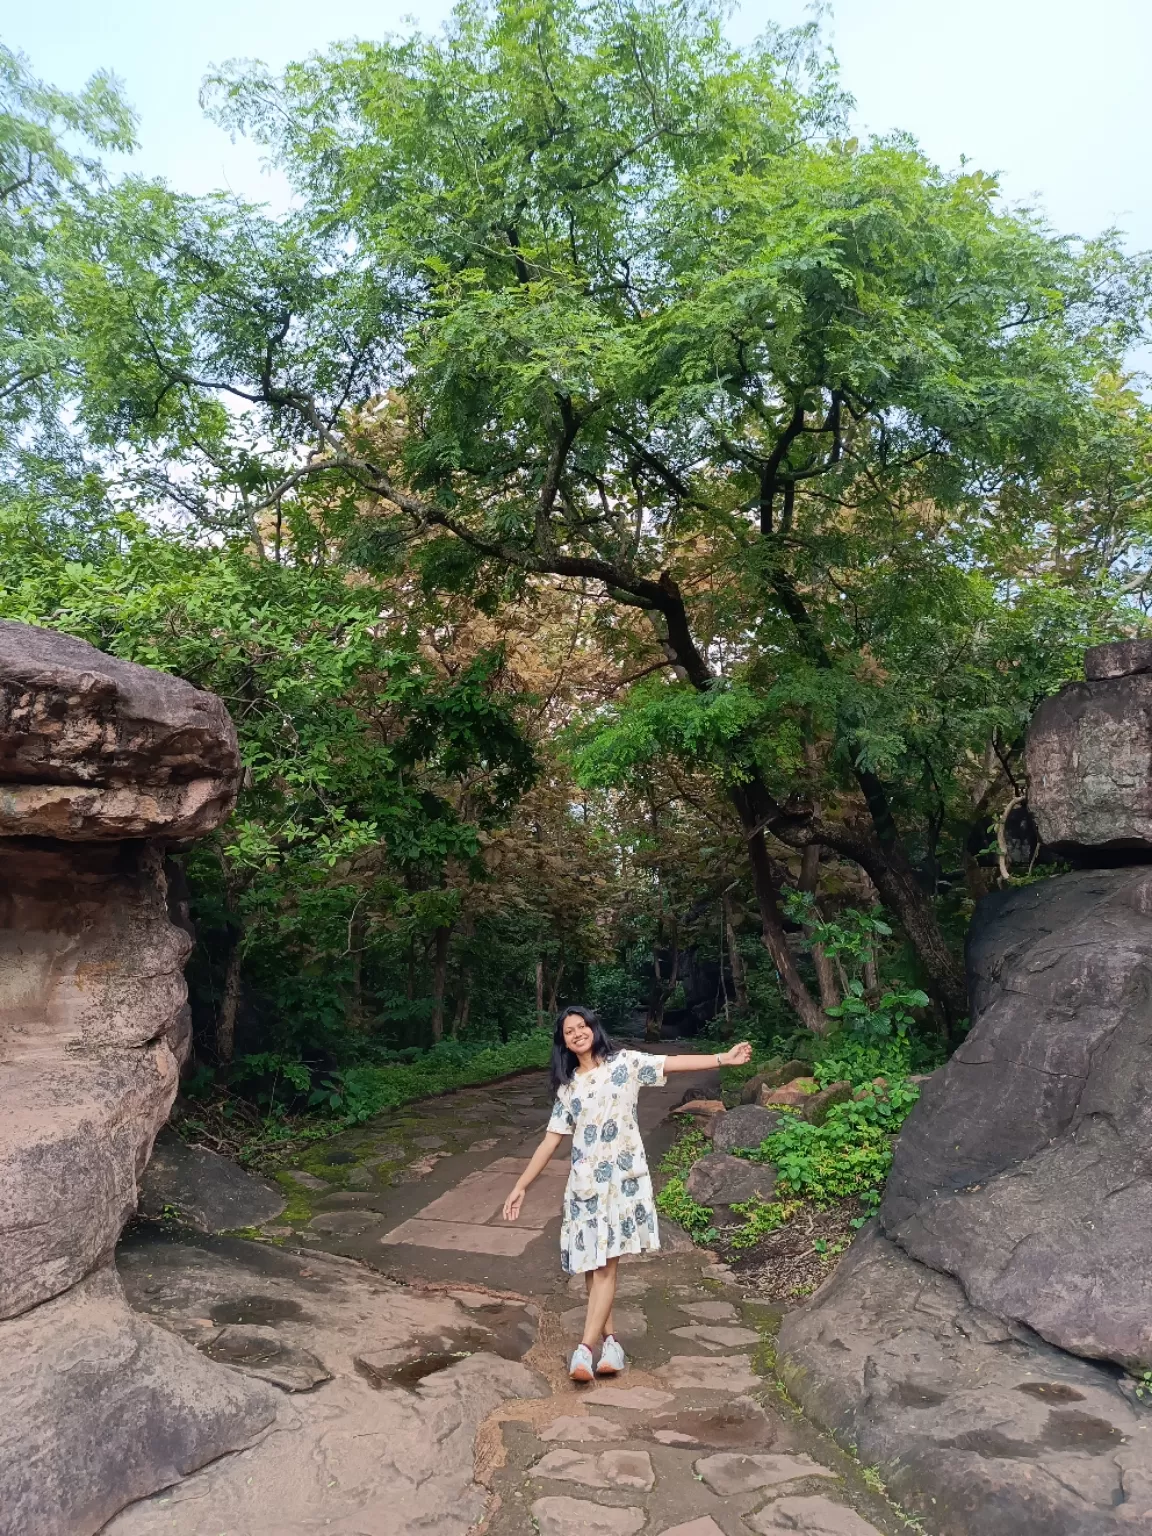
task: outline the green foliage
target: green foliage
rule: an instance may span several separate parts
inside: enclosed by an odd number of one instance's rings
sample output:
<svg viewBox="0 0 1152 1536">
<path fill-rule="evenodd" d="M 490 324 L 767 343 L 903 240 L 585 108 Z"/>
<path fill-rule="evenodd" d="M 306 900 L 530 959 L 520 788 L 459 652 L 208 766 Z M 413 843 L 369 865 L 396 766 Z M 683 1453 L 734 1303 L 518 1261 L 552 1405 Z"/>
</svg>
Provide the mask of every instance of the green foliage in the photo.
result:
<svg viewBox="0 0 1152 1536">
<path fill-rule="evenodd" d="M 869 1207 L 878 1206 L 892 1159 L 892 1140 L 919 1095 L 916 1086 L 894 1080 L 885 1092 L 831 1107 L 823 1125 L 813 1125 L 797 1118 L 765 1140 L 754 1156 L 756 1160 L 772 1163 L 778 1170 L 777 1188 L 783 1194 L 810 1201 L 821 1209 L 838 1200 L 855 1197 Z"/>
<path fill-rule="evenodd" d="M 593 964 L 589 967 L 583 995 L 587 1004 L 599 1014 L 602 1023 L 609 1034 L 622 1028 L 642 1002 L 641 983 L 632 969 L 624 965 Z"/>
<path fill-rule="evenodd" d="M 862 983 L 853 977 L 841 1003 L 826 1009 L 828 1016 L 838 1020 L 848 1035 L 866 1043 L 904 1036 L 916 1021 L 911 1009 L 928 1007 L 929 999 L 925 992 L 915 988 L 897 992 L 889 991 L 874 1000 L 867 997 Z"/>
<path fill-rule="evenodd" d="M 793 1218 L 802 1208 L 802 1201 L 766 1202 L 758 1199 L 748 1202 L 739 1203 L 732 1206 L 733 1212 L 743 1218 L 741 1225 L 727 1237 L 731 1247 L 738 1250 L 755 1247 L 763 1237 L 777 1230 Z"/>
<path fill-rule="evenodd" d="M 663 1216 L 678 1223 L 697 1241 L 707 1241 L 715 1232 L 712 1209 L 695 1202 L 687 1192 L 683 1176 L 677 1174 L 668 1180 L 664 1187 L 655 1197 L 655 1205 Z"/>
<path fill-rule="evenodd" d="M 659 1167 L 661 1172 L 678 1175 L 686 1175 L 696 1161 L 711 1150 L 710 1141 L 699 1130 L 691 1126 L 686 1126 L 662 1157 Z"/>
</svg>

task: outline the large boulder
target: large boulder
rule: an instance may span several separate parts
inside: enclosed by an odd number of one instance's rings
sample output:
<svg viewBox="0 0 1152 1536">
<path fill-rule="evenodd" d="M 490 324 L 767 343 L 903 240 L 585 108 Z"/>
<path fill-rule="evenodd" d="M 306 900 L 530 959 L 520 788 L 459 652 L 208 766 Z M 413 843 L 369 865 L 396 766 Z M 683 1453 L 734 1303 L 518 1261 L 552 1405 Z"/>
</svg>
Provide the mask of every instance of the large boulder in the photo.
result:
<svg viewBox="0 0 1152 1536">
<path fill-rule="evenodd" d="M 766 1109 L 758 1105 L 748 1104 L 735 1107 L 716 1119 L 713 1128 L 713 1144 L 717 1152 L 729 1153 L 741 1149 L 755 1149 L 770 1135 L 787 1123 L 788 1117 L 779 1112 Z"/>
<path fill-rule="evenodd" d="M 907 1253 L 959 1278 L 971 1300 L 999 1316 L 1026 1324 L 1047 1340 L 1084 1356 L 1112 1360 L 1130 1367 L 1152 1367 L 1152 1008 L 1152 870 L 1140 868 L 1080 872 L 985 899 L 976 913 L 969 944 L 974 1027 L 945 1069 L 928 1080 L 899 1140 L 881 1216 L 884 1229 Z"/>
<path fill-rule="evenodd" d="M 0 619 L 0 835 L 41 836 L 67 840 L 110 840 L 160 835 L 185 839 L 214 829 L 231 811 L 239 781 L 240 764 L 235 730 L 222 701 L 182 680 L 105 654 L 73 636 Z"/>
<path fill-rule="evenodd" d="M 1029 783 L 1028 802 L 1041 842 L 1054 852 L 1081 862 L 1092 862 L 1107 854 L 1114 857 L 1152 854 L 1152 660 L 1152 643 L 1145 641 L 1099 646 L 1086 655 L 1088 681 L 1069 684 L 1041 704 L 1027 733 L 1026 762 Z"/>
<path fill-rule="evenodd" d="M 286 1206 L 286 1196 L 278 1185 L 248 1173 L 236 1163 L 208 1149 L 190 1146 L 167 1128 L 157 1138 L 150 1163 L 142 1179 L 139 1208 L 146 1216 L 157 1217 L 172 1209 L 193 1226 L 209 1234 L 258 1227 L 280 1214 Z"/>
<path fill-rule="evenodd" d="M 708 1206 L 728 1206 L 757 1199 L 770 1199 L 776 1183 L 776 1169 L 768 1164 L 757 1164 L 719 1152 L 713 1152 L 698 1160 L 690 1170 L 686 1183 L 687 1193 L 698 1203 Z"/>
<path fill-rule="evenodd" d="M 916 1262 L 873 1229 L 866 1229 L 811 1301 L 785 1315 L 778 1340 L 778 1363 L 791 1395 L 811 1417 L 852 1447 L 863 1463 L 878 1467 L 892 1496 L 941 1536 L 1127 1536 L 1152 1528 L 1152 1414 L 1120 1389 L 1115 1371 L 1048 1346 L 1029 1331 L 969 1303 L 959 1283 Z"/>
<path fill-rule="evenodd" d="M 105 655 L 71 637 L 0 620 L 0 1102 L 0 1445 L 0 1526 L 24 1536 L 88 1536 L 123 1505 L 250 1440 L 274 1418 L 270 1389 L 202 1358 L 128 1310 L 108 1265 L 120 1231 L 136 1208 L 140 1177 L 170 1109 L 190 1042 L 184 967 L 191 942 L 181 894 L 170 889 L 163 851 L 168 841 L 209 831 L 229 814 L 241 774 L 234 729 L 221 702 L 182 681 Z"/>
</svg>

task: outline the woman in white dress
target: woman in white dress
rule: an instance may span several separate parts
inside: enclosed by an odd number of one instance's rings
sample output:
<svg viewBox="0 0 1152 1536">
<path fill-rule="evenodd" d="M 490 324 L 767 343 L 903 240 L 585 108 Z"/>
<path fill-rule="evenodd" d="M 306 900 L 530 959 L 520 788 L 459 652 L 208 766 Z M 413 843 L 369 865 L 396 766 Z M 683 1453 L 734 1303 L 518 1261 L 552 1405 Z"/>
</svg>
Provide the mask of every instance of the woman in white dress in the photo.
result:
<svg viewBox="0 0 1152 1536">
<path fill-rule="evenodd" d="M 667 1073 L 700 1071 L 712 1065 L 742 1065 L 750 1059 L 751 1047 L 746 1041 L 716 1055 L 665 1056 L 619 1049 L 606 1036 L 594 1014 L 582 1007 L 567 1008 L 556 1021 L 551 1073 L 556 1098 L 548 1130 L 505 1203 L 504 1219 L 516 1221 L 527 1189 L 551 1159 L 564 1135 L 572 1135 L 571 1169 L 566 1190 L 561 1235 L 561 1259 L 565 1274 L 585 1273 L 588 1302 L 584 1333 L 570 1364 L 570 1376 L 579 1382 L 619 1373 L 627 1362 L 614 1333 L 612 1315 L 619 1257 L 659 1249 L 659 1232 L 651 1182 L 636 1115 L 638 1093 L 643 1086 L 664 1086 Z M 594 1365 L 593 1352 L 599 1346 L 600 1358 Z"/>
</svg>

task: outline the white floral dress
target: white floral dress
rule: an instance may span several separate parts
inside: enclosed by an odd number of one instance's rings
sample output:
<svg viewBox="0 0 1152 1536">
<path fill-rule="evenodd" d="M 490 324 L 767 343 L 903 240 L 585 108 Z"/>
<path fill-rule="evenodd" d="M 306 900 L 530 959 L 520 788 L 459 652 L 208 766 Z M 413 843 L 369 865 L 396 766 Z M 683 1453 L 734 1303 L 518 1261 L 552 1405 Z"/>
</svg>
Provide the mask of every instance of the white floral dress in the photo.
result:
<svg viewBox="0 0 1152 1536">
<path fill-rule="evenodd" d="M 641 1086 L 664 1086 L 664 1057 L 625 1049 L 585 1074 L 577 1074 L 559 1090 L 548 1127 L 549 1131 L 573 1136 L 571 1168 L 565 1195 L 560 1255 L 565 1273 L 579 1273 L 602 1267 L 609 1258 L 659 1249 L 659 1234 L 651 1181 L 636 1116 L 637 1097 Z"/>
</svg>

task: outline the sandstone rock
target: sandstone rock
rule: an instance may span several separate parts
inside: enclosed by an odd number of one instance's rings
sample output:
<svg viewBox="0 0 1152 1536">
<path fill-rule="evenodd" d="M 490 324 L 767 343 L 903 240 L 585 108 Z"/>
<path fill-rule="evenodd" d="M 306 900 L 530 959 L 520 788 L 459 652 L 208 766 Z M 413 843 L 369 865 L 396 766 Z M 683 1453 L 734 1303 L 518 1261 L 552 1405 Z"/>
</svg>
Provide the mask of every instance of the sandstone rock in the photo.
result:
<svg viewBox="0 0 1152 1536">
<path fill-rule="evenodd" d="M 806 1455 L 760 1454 L 723 1452 L 699 1460 L 695 1465 L 696 1472 L 715 1494 L 726 1498 L 811 1477 L 836 1478 L 834 1474 Z"/>
<path fill-rule="evenodd" d="M 660 1380 L 678 1389 L 695 1389 L 720 1391 L 730 1395 L 748 1392 L 760 1384 L 760 1380 L 740 1357 L 674 1356 L 654 1373 Z"/>
<path fill-rule="evenodd" d="M 531 1514 L 541 1536 L 635 1536 L 647 1522 L 643 1509 L 599 1505 L 590 1501 L 564 1497 L 547 1497 L 535 1501 L 531 1507 Z"/>
<path fill-rule="evenodd" d="M 235 730 L 221 701 L 180 679 L 109 656 L 75 637 L 0 619 L 0 834 L 105 840 L 158 835 L 186 839 L 214 829 L 230 812 L 239 783 L 240 767 Z"/>
<path fill-rule="evenodd" d="M 1106 643 L 1090 648 L 1084 654 L 1084 669 L 1086 678 L 1090 681 L 1095 681 L 1152 672 L 1152 641 L 1144 639 Z"/>
<path fill-rule="evenodd" d="M 741 1104 L 759 1104 L 761 1088 L 766 1088 L 770 1091 L 790 1082 L 798 1077 L 807 1076 L 811 1071 L 810 1063 L 794 1059 L 768 1068 L 748 1079 L 741 1089 Z"/>
<path fill-rule="evenodd" d="M 711 1517 L 705 1516 L 664 1530 L 660 1536 L 724 1536 L 722 1530 Z"/>
<path fill-rule="evenodd" d="M 574 1481 L 591 1488 L 617 1488 L 647 1491 L 654 1487 L 655 1477 L 649 1455 L 643 1451 L 618 1449 L 594 1454 L 559 1448 L 549 1452 L 532 1467 L 532 1475 L 537 1478 Z"/>
<path fill-rule="evenodd" d="M 852 1088 L 850 1082 L 845 1081 L 831 1084 L 825 1088 L 810 1095 L 802 1106 L 803 1119 L 813 1124 L 822 1125 L 826 1119 L 829 1110 L 836 1105 L 850 1100 L 852 1096 Z"/>
<path fill-rule="evenodd" d="M 676 1117 L 691 1119 L 699 1130 L 706 1136 L 711 1137 L 717 1117 L 725 1114 L 725 1106 L 721 1100 L 703 1100 L 695 1099 L 674 1108 L 670 1113 Z"/>
<path fill-rule="evenodd" d="M 0 1529 L 15 1536 L 90 1536 L 128 1502 L 153 1493 L 229 1451 L 251 1444 L 275 1419 L 282 1396 L 271 1387 L 209 1362 L 176 1336 L 130 1311 L 113 1270 L 104 1266 L 57 1297 L 0 1324 Z"/>
<path fill-rule="evenodd" d="M 791 1394 L 811 1418 L 854 1447 L 863 1463 L 877 1465 L 895 1500 L 932 1523 L 946 1509 L 951 1531 L 989 1536 L 1124 1536 L 1152 1522 L 1152 1446 L 1145 1409 L 1134 1409 L 1117 1388 L 1116 1372 L 1047 1345 L 1028 1329 L 1006 1323 L 968 1302 L 956 1280 L 922 1266 L 870 1227 L 860 1234 L 839 1267 L 809 1302 L 785 1315 L 779 1339 L 779 1364 Z"/>
<path fill-rule="evenodd" d="M 583 1401 L 597 1405 L 628 1409 L 635 1411 L 648 1411 L 664 1407 L 675 1400 L 671 1393 L 651 1388 L 639 1387 L 628 1388 L 610 1386 L 594 1388 L 591 1392 L 582 1394 Z"/>
<path fill-rule="evenodd" d="M 1145 998 L 1152 948 L 1152 872 L 1138 868 L 1075 873 L 987 898 L 976 911 L 968 944 L 974 1026 L 948 1065 L 927 1083 L 901 1134 L 882 1211 L 883 1229 L 917 1259 L 958 1276 L 971 1300 L 999 1316 L 1023 1322 L 1049 1341 L 1087 1357 L 1110 1359 L 1134 1368 L 1152 1365 L 1152 1176 L 1146 1153 L 1152 1134 L 1152 1021 Z"/>
<path fill-rule="evenodd" d="M 786 1116 L 765 1109 L 754 1103 L 748 1103 L 737 1107 L 718 1117 L 713 1128 L 713 1144 L 718 1152 L 732 1152 L 739 1149 L 757 1149 L 766 1137 L 786 1123 Z"/>
<path fill-rule="evenodd" d="M 594 1415 L 581 1416 L 562 1415 L 538 1431 L 538 1438 L 543 1441 L 592 1442 L 625 1438 L 625 1430 L 620 1424 Z"/>
<path fill-rule="evenodd" d="M 818 1090 L 815 1079 L 809 1076 L 797 1078 L 782 1086 L 774 1089 L 762 1088 L 760 1098 L 760 1105 L 769 1108 L 776 1105 L 793 1108 L 805 1105 L 810 1097 Z"/>
<path fill-rule="evenodd" d="M 654 1438 L 668 1443 L 704 1447 L 720 1450 L 765 1450 L 777 1444 L 783 1431 L 780 1418 L 769 1416 L 758 1402 L 748 1396 L 735 1396 L 716 1408 L 708 1410 L 685 1410 L 663 1414 L 651 1421 L 649 1428 Z"/>
<path fill-rule="evenodd" d="M 220 1330 L 209 1342 L 202 1345 L 202 1352 L 211 1359 L 267 1381 L 288 1392 L 308 1391 L 331 1378 L 331 1374 L 312 1352 L 285 1343 L 271 1327 L 252 1325 L 229 1325 Z"/>
<path fill-rule="evenodd" d="M 776 1170 L 769 1164 L 756 1164 L 718 1152 L 713 1152 L 698 1160 L 690 1170 L 686 1182 L 687 1193 L 696 1201 L 707 1206 L 730 1205 L 758 1198 L 770 1199 L 776 1180 Z"/>
<path fill-rule="evenodd" d="M 760 1336 L 753 1330 L 738 1326 L 701 1323 L 697 1323 L 671 1330 L 674 1336 L 701 1343 L 727 1348 L 742 1348 L 758 1343 Z"/>
<path fill-rule="evenodd" d="M 614 1306 L 613 1316 L 617 1332 L 621 1339 L 634 1339 L 645 1336 L 648 1327 L 646 1315 L 641 1308 L 626 1306 Z M 586 1305 L 566 1310 L 561 1316 L 560 1321 L 567 1334 L 578 1334 L 582 1331 L 586 1313 Z"/>
<path fill-rule="evenodd" d="M 738 1314 L 733 1304 L 726 1301 L 708 1300 L 692 1302 L 677 1302 L 678 1309 L 697 1321 L 714 1322 L 738 1322 Z"/>
<path fill-rule="evenodd" d="M 1026 761 L 1029 784 L 1028 804 L 1042 843 L 1056 853 L 1084 863 L 1106 852 L 1144 853 L 1152 852 L 1152 677 L 1144 672 L 1070 684 L 1040 705 L 1027 732 Z"/>
<path fill-rule="evenodd" d="M 168 1128 L 160 1132 L 141 1184 L 140 1209 L 145 1215 L 158 1216 L 166 1207 L 175 1209 L 190 1223 L 204 1232 L 220 1232 L 255 1227 L 276 1218 L 285 1208 L 286 1198 L 279 1186 L 250 1174 L 230 1160 L 206 1149 L 189 1146 Z"/>
<path fill-rule="evenodd" d="M 749 1524 L 764 1536 L 781 1531 L 807 1532 L 812 1536 L 881 1536 L 879 1530 L 848 1507 L 821 1496 L 809 1497 L 789 1497 L 774 1501 L 749 1519 Z"/>
</svg>

